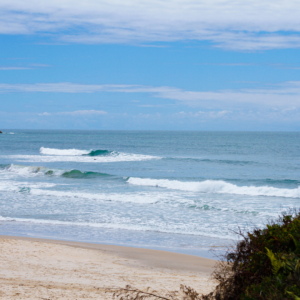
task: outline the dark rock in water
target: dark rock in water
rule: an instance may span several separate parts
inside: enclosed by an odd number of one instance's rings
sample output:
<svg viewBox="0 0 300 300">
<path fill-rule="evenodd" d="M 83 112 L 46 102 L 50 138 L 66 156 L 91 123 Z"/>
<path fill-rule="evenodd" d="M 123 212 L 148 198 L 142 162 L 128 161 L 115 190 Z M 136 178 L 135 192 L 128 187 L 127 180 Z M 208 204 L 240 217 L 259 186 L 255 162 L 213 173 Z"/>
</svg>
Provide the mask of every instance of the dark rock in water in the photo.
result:
<svg viewBox="0 0 300 300">
<path fill-rule="evenodd" d="M 2 132 L 3 131 L 0 131 L 0 135 Z"/>
</svg>

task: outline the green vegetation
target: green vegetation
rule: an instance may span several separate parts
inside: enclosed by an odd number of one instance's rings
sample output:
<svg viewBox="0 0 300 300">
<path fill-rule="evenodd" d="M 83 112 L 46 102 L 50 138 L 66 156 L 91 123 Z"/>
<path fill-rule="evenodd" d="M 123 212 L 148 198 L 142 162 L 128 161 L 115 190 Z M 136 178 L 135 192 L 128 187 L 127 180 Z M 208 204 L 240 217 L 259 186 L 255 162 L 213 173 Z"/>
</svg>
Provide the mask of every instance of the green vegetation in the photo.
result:
<svg viewBox="0 0 300 300">
<path fill-rule="evenodd" d="M 154 291 L 141 291 L 129 286 L 114 292 L 114 298 L 125 300 L 136 300 L 153 299 L 176 300 L 182 299 L 189 300 L 300 300 L 300 211 L 294 210 L 282 215 L 275 221 L 269 222 L 265 229 L 255 229 L 251 232 L 244 234 L 241 230 L 238 234 L 243 238 L 237 244 L 235 248 L 230 249 L 218 264 L 212 276 L 218 283 L 215 291 L 207 295 L 199 295 L 196 291 L 189 287 L 181 285 L 180 292 L 173 292 L 166 295 L 159 295 Z"/>
<path fill-rule="evenodd" d="M 220 263 L 213 275 L 213 276 L 219 283 L 215 292 L 203 297 L 203 299 L 238 300 L 250 300 L 254 299 L 269 300 L 279 300 L 289 299 L 300 300 L 300 211 L 293 211 L 288 214 L 284 214 L 276 220 L 267 225 L 265 229 L 256 229 L 246 234 L 239 233 L 244 238 L 237 245 L 235 250 L 226 253 L 226 260 Z"/>
</svg>

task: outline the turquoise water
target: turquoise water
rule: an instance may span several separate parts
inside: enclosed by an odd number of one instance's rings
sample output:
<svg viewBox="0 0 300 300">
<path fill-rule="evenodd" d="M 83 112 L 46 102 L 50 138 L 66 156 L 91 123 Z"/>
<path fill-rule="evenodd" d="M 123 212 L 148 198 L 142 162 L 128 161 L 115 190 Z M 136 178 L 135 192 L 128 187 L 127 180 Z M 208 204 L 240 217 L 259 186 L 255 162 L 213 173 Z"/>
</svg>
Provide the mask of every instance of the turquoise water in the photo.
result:
<svg viewBox="0 0 300 300">
<path fill-rule="evenodd" d="M 235 232 L 238 227 L 247 228 L 264 225 L 269 218 L 276 218 L 280 212 L 292 207 L 300 207 L 299 169 L 300 165 L 300 133 L 248 132 L 178 132 L 144 131 L 59 131 L 4 130 L 0 137 L 0 208 L 1 234 L 20 235 L 154 248 L 208 256 L 207 251 L 212 247 L 219 249 L 237 239 Z"/>
</svg>

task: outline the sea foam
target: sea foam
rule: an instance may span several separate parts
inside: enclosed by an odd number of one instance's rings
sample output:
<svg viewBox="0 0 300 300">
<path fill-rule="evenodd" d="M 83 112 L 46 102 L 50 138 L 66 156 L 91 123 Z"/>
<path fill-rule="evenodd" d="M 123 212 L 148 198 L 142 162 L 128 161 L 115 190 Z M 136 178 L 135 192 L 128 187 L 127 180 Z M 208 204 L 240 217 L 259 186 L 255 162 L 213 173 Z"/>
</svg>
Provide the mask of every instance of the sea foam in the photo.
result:
<svg viewBox="0 0 300 300">
<path fill-rule="evenodd" d="M 59 176 L 63 175 L 66 171 L 67 170 L 51 169 L 45 167 L 37 166 L 28 166 L 12 164 L 7 167 L 4 170 L 20 176 L 26 177 L 30 177 L 44 175 L 54 175 Z"/>
<path fill-rule="evenodd" d="M 97 156 L 118 155 L 118 152 L 106 150 L 99 149 L 95 150 L 88 150 L 68 149 L 61 149 L 47 148 L 41 147 L 40 149 L 40 153 L 45 155 L 60 156 Z"/>
<path fill-rule="evenodd" d="M 40 149 L 40 153 L 45 155 L 64 156 L 75 156 L 86 155 L 90 153 L 91 151 L 92 150 L 87 150 L 69 149 L 61 149 L 47 148 L 41 147 Z"/>
<path fill-rule="evenodd" d="M 77 201 L 82 201 L 82 199 L 91 200 L 121 202 L 131 203 L 152 204 L 166 199 L 166 196 L 161 194 L 155 193 L 150 193 L 147 195 L 143 193 L 104 193 L 94 192 L 96 193 L 82 191 L 78 192 L 62 191 L 51 190 L 37 189 L 31 189 L 30 192 L 31 195 L 46 196 L 53 196 L 57 199 L 62 198 L 69 198 Z"/>
<path fill-rule="evenodd" d="M 128 178 L 128 183 L 135 185 L 144 186 L 149 186 L 165 188 L 169 189 L 186 191 L 206 193 L 227 194 L 245 195 L 254 196 L 268 196 L 279 197 L 296 198 L 300 198 L 300 188 L 292 189 L 277 188 L 268 186 L 239 186 L 220 180 L 207 180 L 200 182 L 184 182 L 176 180 L 159 179 L 137 178 Z"/>
<path fill-rule="evenodd" d="M 57 185 L 53 183 L 39 182 L 41 183 L 23 182 L 20 183 L 20 182 L 9 180 L 5 180 L 0 182 L 0 191 L 13 192 L 21 192 L 25 190 L 26 189 L 29 193 L 31 189 L 51 188 L 56 186 Z"/>
<path fill-rule="evenodd" d="M 12 222 L 22 222 L 38 224 L 45 225 L 56 225 L 71 226 L 90 227 L 95 228 L 118 229 L 136 231 L 151 231 L 163 233 L 179 234 L 212 237 L 224 239 L 238 240 L 240 238 L 235 235 L 230 233 L 230 232 L 222 235 L 203 231 L 199 232 L 192 227 L 188 228 L 185 226 L 175 225 L 168 224 L 166 227 L 166 224 L 153 224 L 149 225 L 143 224 L 131 224 L 126 222 L 126 220 L 117 218 L 113 220 L 115 222 L 96 222 L 74 221 L 66 221 L 58 220 L 40 219 L 24 218 L 12 217 L 8 217 L 0 216 L 0 221 L 5 222 L 5 221 Z"/>
<path fill-rule="evenodd" d="M 61 162 L 94 163 L 108 163 L 128 161 L 128 162 L 133 161 L 144 161 L 148 160 L 161 159 L 161 157 L 146 155 L 138 154 L 122 153 L 118 153 L 118 155 L 104 155 L 100 156 L 80 155 L 79 156 L 73 155 L 6 155 L 4 159 L 9 159 L 23 163 L 26 162 L 40 163 L 47 162 L 45 163 L 52 162 Z"/>
</svg>

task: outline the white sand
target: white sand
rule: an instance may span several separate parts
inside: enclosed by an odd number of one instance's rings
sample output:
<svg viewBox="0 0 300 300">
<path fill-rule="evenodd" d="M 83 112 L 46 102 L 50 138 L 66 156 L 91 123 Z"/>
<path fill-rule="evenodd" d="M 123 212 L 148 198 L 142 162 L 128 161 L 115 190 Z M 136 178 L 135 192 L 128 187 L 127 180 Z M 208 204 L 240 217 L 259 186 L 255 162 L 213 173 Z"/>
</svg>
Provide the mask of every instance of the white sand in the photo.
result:
<svg viewBox="0 0 300 300">
<path fill-rule="evenodd" d="M 0 271 L 0 299 L 7 299 L 112 299 L 112 295 L 105 293 L 104 288 L 123 288 L 128 284 L 141 289 L 150 287 L 160 292 L 178 290 L 181 284 L 185 284 L 195 288 L 198 292 L 207 293 L 213 290 L 215 283 L 208 279 L 216 261 L 193 256 L 146 249 L 60 241 L 0 236 L 0 260 L 1 264 Z"/>
</svg>

